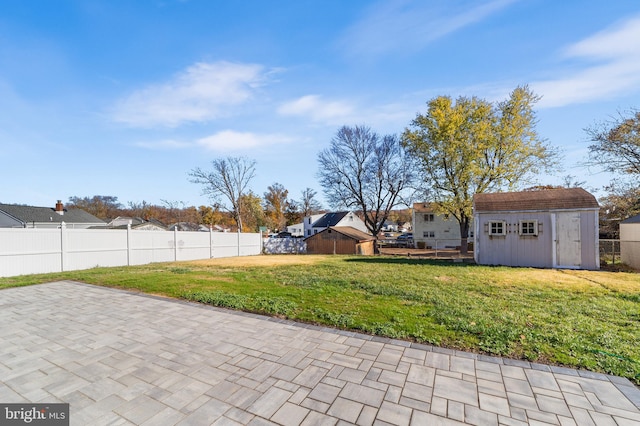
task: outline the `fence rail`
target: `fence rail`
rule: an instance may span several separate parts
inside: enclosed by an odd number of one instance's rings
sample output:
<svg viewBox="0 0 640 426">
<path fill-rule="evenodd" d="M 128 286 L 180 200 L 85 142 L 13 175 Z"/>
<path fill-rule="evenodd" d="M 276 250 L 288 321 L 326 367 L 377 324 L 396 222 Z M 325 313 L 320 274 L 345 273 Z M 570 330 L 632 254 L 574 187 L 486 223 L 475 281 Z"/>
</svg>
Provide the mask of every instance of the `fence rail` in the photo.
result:
<svg viewBox="0 0 640 426">
<path fill-rule="evenodd" d="M 59 272 L 86 269 L 98 266 L 118 266 L 137 265 L 160 262 L 257 255 L 262 254 L 262 239 L 260 233 L 230 233 L 165 231 L 69 229 L 64 226 L 58 229 L 11 229 L 0 229 L 0 276 L 4 277 L 29 274 Z"/>
</svg>

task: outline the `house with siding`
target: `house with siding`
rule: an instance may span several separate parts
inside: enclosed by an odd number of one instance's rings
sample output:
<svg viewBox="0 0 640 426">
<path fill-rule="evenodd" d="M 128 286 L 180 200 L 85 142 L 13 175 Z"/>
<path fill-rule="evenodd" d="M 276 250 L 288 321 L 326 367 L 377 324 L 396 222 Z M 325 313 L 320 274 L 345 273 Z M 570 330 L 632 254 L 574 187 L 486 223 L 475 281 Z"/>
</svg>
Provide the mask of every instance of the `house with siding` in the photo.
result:
<svg viewBox="0 0 640 426">
<path fill-rule="evenodd" d="M 620 255 L 623 263 L 635 269 L 640 269 L 640 214 L 621 221 L 619 226 L 620 246 Z"/>
<path fill-rule="evenodd" d="M 40 207 L 10 204 L 0 204 L 0 228 L 60 228 L 63 222 L 67 228 L 85 229 L 95 226 L 104 226 L 105 222 L 81 209 L 66 209 L 59 199 L 54 207 Z"/>
<path fill-rule="evenodd" d="M 475 236 L 474 257 L 477 264 L 550 268 L 587 269 L 597 270 L 600 266 L 599 256 L 598 217 L 599 206 L 594 196 L 582 188 L 560 188 L 534 191 L 477 194 L 474 197 L 474 232 Z"/>
<path fill-rule="evenodd" d="M 454 216 L 445 214 L 440 214 L 435 211 L 433 203 L 424 202 L 422 203 L 414 203 L 412 216 L 413 239 L 417 248 L 455 248 L 460 246 L 461 241 L 460 226 L 457 220 Z M 473 228 L 471 224 L 468 239 L 469 242 L 473 241 Z"/>
<path fill-rule="evenodd" d="M 306 238 L 316 234 L 330 227 L 351 227 L 366 233 L 368 232 L 364 221 L 358 217 L 355 213 L 348 211 L 341 211 L 339 212 L 333 212 L 305 217 L 304 222 L 304 237 Z"/>
</svg>

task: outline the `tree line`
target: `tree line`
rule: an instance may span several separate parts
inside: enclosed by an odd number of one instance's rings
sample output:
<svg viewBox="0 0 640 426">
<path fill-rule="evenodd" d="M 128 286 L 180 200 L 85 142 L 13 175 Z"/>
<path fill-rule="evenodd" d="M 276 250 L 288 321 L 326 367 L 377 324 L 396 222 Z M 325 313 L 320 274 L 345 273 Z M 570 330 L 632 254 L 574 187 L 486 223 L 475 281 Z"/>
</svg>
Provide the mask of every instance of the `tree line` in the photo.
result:
<svg viewBox="0 0 640 426">
<path fill-rule="evenodd" d="M 232 210 L 217 203 L 207 206 L 187 206 L 185 202 L 162 200 L 161 206 L 145 202 L 129 202 L 126 206 L 118 201 L 118 197 L 97 195 L 89 197 L 71 196 L 67 204 L 67 208 L 79 208 L 107 222 L 120 216 L 137 217 L 147 220 L 157 220 L 167 225 L 179 223 L 190 225 L 203 225 L 207 227 L 218 225 L 236 231 L 238 223 L 244 224 L 244 228 L 250 232 L 258 231 L 262 227 L 277 231 L 284 230 L 286 226 L 302 222 L 303 217 L 325 211 L 317 198 L 317 192 L 310 188 L 304 189 L 298 199 L 289 198 L 289 191 L 282 184 L 276 183 L 268 187 L 262 198 L 250 190 L 240 194 L 236 201 L 237 211 Z"/>
</svg>

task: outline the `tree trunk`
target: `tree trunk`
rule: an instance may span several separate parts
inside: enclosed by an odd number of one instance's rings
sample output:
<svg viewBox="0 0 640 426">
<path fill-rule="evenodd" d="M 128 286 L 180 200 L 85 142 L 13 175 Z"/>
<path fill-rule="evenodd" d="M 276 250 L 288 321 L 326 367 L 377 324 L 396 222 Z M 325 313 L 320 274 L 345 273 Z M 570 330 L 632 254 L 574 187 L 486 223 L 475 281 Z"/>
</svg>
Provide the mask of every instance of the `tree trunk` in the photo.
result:
<svg viewBox="0 0 640 426">
<path fill-rule="evenodd" d="M 469 218 L 463 217 L 460 223 L 461 244 L 460 245 L 460 254 L 468 254 L 468 242 L 469 222 Z"/>
</svg>

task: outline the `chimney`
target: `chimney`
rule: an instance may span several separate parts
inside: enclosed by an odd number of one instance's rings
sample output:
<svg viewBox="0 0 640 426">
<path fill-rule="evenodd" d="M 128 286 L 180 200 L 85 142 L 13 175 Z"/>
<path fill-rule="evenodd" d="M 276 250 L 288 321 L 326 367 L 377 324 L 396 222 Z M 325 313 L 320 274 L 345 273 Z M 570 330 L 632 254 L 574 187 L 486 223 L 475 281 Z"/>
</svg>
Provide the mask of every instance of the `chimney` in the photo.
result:
<svg viewBox="0 0 640 426">
<path fill-rule="evenodd" d="M 57 202 L 55 206 L 55 212 L 60 215 L 64 215 L 64 207 L 62 202 L 60 201 L 62 200 L 57 200 Z"/>
</svg>

